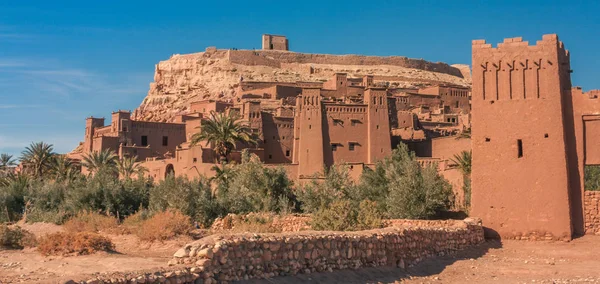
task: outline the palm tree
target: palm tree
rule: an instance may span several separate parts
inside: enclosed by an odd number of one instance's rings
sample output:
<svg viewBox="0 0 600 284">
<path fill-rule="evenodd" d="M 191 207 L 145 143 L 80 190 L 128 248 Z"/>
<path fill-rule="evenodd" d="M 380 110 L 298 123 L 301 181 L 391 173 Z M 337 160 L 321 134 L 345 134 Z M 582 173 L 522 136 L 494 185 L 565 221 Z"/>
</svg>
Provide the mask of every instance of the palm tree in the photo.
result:
<svg viewBox="0 0 600 284">
<path fill-rule="evenodd" d="M 128 179 L 132 176 L 131 175 L 136 173 L 139 174 L 144 174 L 142 173 L 149 171 L 139 163 L 136 163 L 137 159 L 137 155 L 133 157 L 123 157 L 122 159 L 118 160 L 116 164 L 117 170 L 121 177 Z"/>
<path fill-rule="evenodd" d="M 471 202 L 471 178 L 470 180 L 472 165 L 472 151 L 463 151 L 459 154 L 455 154 L 453 159 L 450 160 L 457 164 L 459 169 L 463 174 L 463 182 L 464 202 L 464 206 L 467 211 L 467 213 L 470 208 Z"/>
<path fill-rule="evenodd" d="M 471 168 L 472 152 L 470 151 L 463 151 L 459 154 L 455 154 L 451 161 L 457 164 L 462 173 L 466 176 L 470 176 L 471 172 Z"/>
<path fill-rule="evenodd" d="M 210 118 L 203 121 L 199 132 L 194 134 L 191 138 L 191 145 L 193 146 L 202 141 L 206 141 L 214 145 L 214 150 L 220 158 L 221 162 L 228 162 L 227 157 L 234 148 L 235 150 L 237 142 L 256 144 L 256 139 L 252 137 L 250 128 L 242 121 L 236 113 L 229 112 L 229 114 L 213 112 L 210 113 Z"/>
<path fill-rule="evenodd" d="M 211 166 L 211 170 L 215 172 L 215 175 L 209 178 L 208 180 L 212 188 L 211 193 L 213 197 L 219 192 L 219 188 L 223 188 L 225 189 L 229 188 L 229 183 L 234 173 L 234 169 L 232 166 L 225 163 L 222 163 L 220 167 L 217 165 Z"/>
<path fill-rule="evenodd" d="M 0 155 L 0 171 L 2 171 L 6 170 L 11 167 L 16 166 L 16 163 L 14 159 L 13 160 L 13 155 L 3 153 L 1 154 Z"/>
<path fill-rule="evenodd" d="M 69 158 L 65 155 L 57 155 L 54 159 L 52 171 L 55 180 L 58 181 L 73 180 L 76 176 L 79 171 L 72 159 Z"/>
<path fill-rule="evenodd" d="M 471 139 L 471 128 L 467 128 L 458 135 L 457 135 L 456 139 Z"/>
<path fill-rule="evenodd" d="M 38 142 L 32 143 L 22 152 L 20 159 L 24 165 L 26 170 L 30 171 L 33 177 L 40 178 L 49 171 L 51 170 L 53 161 L 56 154 L 53 151 L 53 147 L 51 144 L 47 144 L 43 142 Z"/>
<path fill-rule="evenodd" d="M 98 171 L 105 170 L 111 172 L 116 172 L 118 158 L 114 151 L 109 149 L 105 149 L 101 151 L 95 151 L 90 153 L 83 156 L 82 165 L 87 168 L 90 173 L 97 173 Z"/>
</svg>

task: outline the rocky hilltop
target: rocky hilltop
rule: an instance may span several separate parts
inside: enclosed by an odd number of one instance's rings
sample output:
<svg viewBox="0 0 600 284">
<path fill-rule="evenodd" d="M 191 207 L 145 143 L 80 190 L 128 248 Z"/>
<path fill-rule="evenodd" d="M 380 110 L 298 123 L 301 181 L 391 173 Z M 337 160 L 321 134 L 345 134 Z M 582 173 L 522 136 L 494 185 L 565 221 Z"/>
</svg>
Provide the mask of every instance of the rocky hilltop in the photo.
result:
<svg viewBox="0 0 600 284">
<path fill-rule="evenodd" d="M 158 63 L 155 68 L 154 82 L 150 84 L 150 89 L 147 96 L 133 114 L 134 119 L 140 120 L 169 122 L 175 115 L 187 113 L 191 102 L 209 99 L 229 100 L 236 96 L 237 88 L 241 81 L 274 82 L 325 81 L 336 72 L 348 73 L 348 77 L 360 77 L 366 75 L 374 75 L 374 83 L 393 87 L 406 88 L 422 87 L 431 85 L 448 84 L 471 86 L 470 71 L 467 65 L 450 65 L 443 63 L 434 63 L 419 59 L 412 59 L 397 56 L 387 57 L 352 55 L 339 55 L 311 54 L 270 50 L 218 50 L 214 48 L 207 48 L 205 52 L 183 55 L 174 55 L 169 59 Z"/>
</svg>

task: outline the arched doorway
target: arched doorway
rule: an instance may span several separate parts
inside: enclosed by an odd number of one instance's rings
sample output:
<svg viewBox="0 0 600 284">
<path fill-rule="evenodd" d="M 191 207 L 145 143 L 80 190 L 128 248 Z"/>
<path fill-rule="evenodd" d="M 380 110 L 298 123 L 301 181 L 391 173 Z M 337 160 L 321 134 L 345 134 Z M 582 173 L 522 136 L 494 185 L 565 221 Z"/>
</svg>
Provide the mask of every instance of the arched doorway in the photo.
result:
<svg viewBox="0 0 600 284">
<path fill-rule="evenodd" d="M 174 166 L 172 164 L 168 164 L 166 167 L 165 174 L 165 178 L 166 178 L 170 175 L 175 175 Z"/>
</svg>

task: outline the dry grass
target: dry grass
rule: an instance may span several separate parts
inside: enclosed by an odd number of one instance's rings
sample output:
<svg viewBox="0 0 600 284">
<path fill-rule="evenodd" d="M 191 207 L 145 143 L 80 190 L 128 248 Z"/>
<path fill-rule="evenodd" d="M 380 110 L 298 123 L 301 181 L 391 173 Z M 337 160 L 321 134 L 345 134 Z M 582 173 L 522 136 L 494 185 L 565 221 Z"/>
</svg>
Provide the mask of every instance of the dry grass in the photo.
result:
<svg viewBox="0 0 600 284">
<path fill-rule="evenodd" d="M 34 235 L 30 232 L 17 226 L 11 227 L 0 223 L 0 248 L 15 249 L 22 249 L 25 247 L 34 247 L 36 244 L 36 239 Z"/>
<path fill-rule="evenodd" d="M 134 214 L 130 215 L 123 220 L 120 227 L 123 232 L 128 234 L 132 234 L 139 230 L 140 228 L 143 224 L 150 216 L 149 212 L 146 210 L 140 210 Z"/>
<path fill-rule="evenodd" d="M 282 232 L 282 228 L 274 225 L 273 222 L 275 215 L 270 213 L 250 213 L 246 215 L 239 215 L 229 214 L 222 219 L 222 228 L 212 228 L 215 232 L 238 233 L 250 232 L 257 233 L 277 233 Z"/>
<path fill-rule="evenodd" d="M 38 251 L 44 255 L 61 255 L 65 256 L 72 255 L 83 255 L 92 254 L 99 251 L 114 251 L 114 245 L 111 240 L 96 233 L 88 232 L 60 232 L 46 235 L 40 238 L 38 244 Z"/>
<path fill-rule="evenodd" d="M 144 221 L 135 232 L 139 239 L 145 241 L 162 241 L 170 239 L 180 235 L 188 235 L 193 228 L 190 217 L 185 215 L 178 211 L 168 210 L 163 212 L 157 213 L 147 220 Z"/>
<path fill-rule="evenodd" d="M 85 211 L 80 213 L 76 216 L 68 220 L 64 225 L 64 229 L 69 232 L 99 232 L 101 231 L 113 233 L 118 233 L 118 221 L 116 218 L 108 216 L 93 212 L 87 212 Z"/>
</svg>

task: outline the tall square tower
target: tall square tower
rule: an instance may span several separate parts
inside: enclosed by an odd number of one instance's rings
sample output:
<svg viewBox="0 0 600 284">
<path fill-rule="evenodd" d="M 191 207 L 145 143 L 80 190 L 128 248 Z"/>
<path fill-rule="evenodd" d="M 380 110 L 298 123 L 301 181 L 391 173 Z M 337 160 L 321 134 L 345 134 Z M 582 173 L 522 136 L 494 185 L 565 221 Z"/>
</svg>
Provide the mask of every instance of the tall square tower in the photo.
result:
<svg viewBox="0 0 600 284">
<path fill-rule="evenodd" d="M 544 35 L 542 40 L 531 46 L 520 38 L 507 38 L 495 48 L 483 40 L 474 40 L 472 50 L 473 78 L 472 105 L 472 145 L 473 149 L 472 174 L 472 206 L 471 215 L 482 218 L 488 235 L 512 238 L 540 238 L 569 239 L 574 235 L 570 207 L 570 189 L 570 178 L 569 172 L 564 101 L 571 87 L 569 55 L 556 35 Z"/>
</svg>

